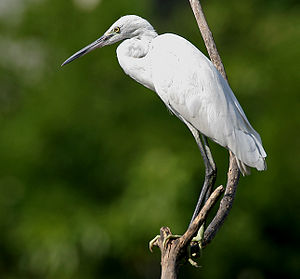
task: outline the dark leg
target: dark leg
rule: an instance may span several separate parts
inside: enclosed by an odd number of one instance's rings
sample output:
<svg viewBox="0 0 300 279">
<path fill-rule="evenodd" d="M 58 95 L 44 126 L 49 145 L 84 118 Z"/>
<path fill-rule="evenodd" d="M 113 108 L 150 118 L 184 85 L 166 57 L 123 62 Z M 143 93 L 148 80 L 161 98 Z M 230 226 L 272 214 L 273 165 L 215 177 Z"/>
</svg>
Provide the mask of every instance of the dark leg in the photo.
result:
<svg viewBox="0 0 300 279">
<path fill-rule="evenodd" d="M 201 208 L 210 195 L 213 186 L 215 182 L 216 176 L 216 166 L 213 159 L 207 140 L 205 136 L 201 135 L 197 129 L 196 129 L 189 123 L 185 122 L 185 123 L 188 127 L 192 133 L 196 141 L 203 159 L 205 167 L 205 178 L 204 183 L 201 190 L 199 198 L 190 223 L 191 224 L 192 222 L 199 213 Z M 202 142 L 201 140 L 202 137 Z"/>
<path fill-rule="evenodd" d="M 201 134 L 201 137 L 204 144 L 204 148 L 206 152 L 207 157 L 212 168 L 210 173 L 206 174 L 206 179 L 208 175 L 209 177 L 210 175 L 209 179 L 211 183 L 210 184 L 207 192 L 205 198 L 204 203 L 205 203 L 211 194 L 216 178 L 217 174 L 217 169 L 214 161 L 212 155 L 211 151 L 208 144 L 207 139 L 205 136 Z"/>
<path fill-rule="evenodd" d="M 204 136 L 195 128 L 178 113 L 170 104 L 166 104 L 170 111 L 176 115 L 179 119 L 185 123 L 192 133 L 196 141 L 201 153 L 204 162 L 205 168 L 205 180 L 201 190 L 199 198 L 191 220 L 190 225 L 192 222 L 199 213 L 201 208 L 209 197 L 215 182 L 216 177 L 217 173 L 216 166 L 213 159 L 206 137 Z M 202 137 L 202 142 L 201 140 Z"/>
</svg>

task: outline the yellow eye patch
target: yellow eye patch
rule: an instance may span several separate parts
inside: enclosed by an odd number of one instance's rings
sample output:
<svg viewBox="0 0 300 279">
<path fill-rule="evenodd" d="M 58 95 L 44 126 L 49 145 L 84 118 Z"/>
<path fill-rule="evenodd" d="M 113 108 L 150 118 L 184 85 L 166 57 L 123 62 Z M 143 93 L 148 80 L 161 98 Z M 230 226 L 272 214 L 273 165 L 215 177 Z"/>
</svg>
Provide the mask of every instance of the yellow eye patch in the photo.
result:
<svg viewBox="0 0 300 279">
<path fill-rule="evenodd" d="M 116 33 L 120 33 L 120 27 L 116 27 L 112 30 Z"/>
</svg>

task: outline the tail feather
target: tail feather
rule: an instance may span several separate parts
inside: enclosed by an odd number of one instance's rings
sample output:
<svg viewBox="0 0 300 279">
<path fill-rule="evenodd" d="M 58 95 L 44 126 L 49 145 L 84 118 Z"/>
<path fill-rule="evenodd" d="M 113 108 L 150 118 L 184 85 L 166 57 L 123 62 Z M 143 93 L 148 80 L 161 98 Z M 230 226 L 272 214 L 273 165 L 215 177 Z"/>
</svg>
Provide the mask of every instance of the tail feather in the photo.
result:
<svg viewBox="0 0 300 279">
<path fill-rule="evenodd" d="M 251 174 L 251 170 L 249 166 L 246 165 L 236 157 L 235 156 L 236 162 L 237 164 L 239 169 L 243 176 L 249 175 Z"/>
<path fill-rule="evenodd" d="M 251 174 L 250 173 L 249 167 L 253 167 L 260 171 L 265 170 L 267 168 L 265 160 L 266 154 L 261 142 L 261 139 L 256 137 L 254 134 L 245 132 L 241 130 L 235 130 L 234 140 L 231 141 L 231 145 L 229 148 L 235 155 L 237 159 L 237 164 L 242 174 L 245 175 Z"/>
</svg>

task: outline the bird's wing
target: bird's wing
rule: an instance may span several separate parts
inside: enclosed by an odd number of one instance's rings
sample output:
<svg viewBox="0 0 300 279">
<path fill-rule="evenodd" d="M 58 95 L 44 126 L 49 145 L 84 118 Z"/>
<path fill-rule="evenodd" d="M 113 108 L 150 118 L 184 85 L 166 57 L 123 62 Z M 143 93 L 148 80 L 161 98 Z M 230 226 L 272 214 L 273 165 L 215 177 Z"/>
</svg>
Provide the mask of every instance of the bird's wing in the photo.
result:
<svg viewBox="0 0 300 279">
<path fill-rule="evenodd" d="M 202 133 L 221 145 L 229 149 L 244 163 L 249 166 L 255 167 L 260 170 L 265 168 L 264 158 L 266 154 L 262 146 L 259 134 L 253 129 L 241 107 L 228 84 L 209 60 L 194 46 L 182 37 L 172 34 L 165 34 L 157 37 L 153 40 L 151 52 L 152 76 L 156 92 L 166 105 L 170 107 L 178 113 Z"/>
</svg>

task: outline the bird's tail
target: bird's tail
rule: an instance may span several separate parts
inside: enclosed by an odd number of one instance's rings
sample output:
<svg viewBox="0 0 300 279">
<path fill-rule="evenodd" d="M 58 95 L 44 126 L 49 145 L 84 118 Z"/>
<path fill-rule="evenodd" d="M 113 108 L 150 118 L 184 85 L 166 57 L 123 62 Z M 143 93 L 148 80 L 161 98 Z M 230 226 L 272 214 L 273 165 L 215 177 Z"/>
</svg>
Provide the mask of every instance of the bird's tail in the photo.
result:
<svg viewBox="0 0 300 279">
<path fill-rule="evenodd" d="M 251 170 L 249 166 L 246 165 L 236 157 L 235 157 L 237 165 L 239 169 L 243 176 L 249 175 L 251 174 Z"/>
<path fill-rule="evenodd" d="M 235 155 L 237 164 L 241 172 L 244 176 L 250 174 L 250 167 L 256 168 L 258 171 L 266 170 L 267 166 L 266 167 L 265 157 L 267 156 L 262 144 L 261 140 L 258 134 L 250 133 L 239 130 L 235 132 L 235 144 L 231 150 Z"/>
</svg>

